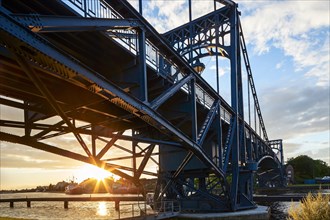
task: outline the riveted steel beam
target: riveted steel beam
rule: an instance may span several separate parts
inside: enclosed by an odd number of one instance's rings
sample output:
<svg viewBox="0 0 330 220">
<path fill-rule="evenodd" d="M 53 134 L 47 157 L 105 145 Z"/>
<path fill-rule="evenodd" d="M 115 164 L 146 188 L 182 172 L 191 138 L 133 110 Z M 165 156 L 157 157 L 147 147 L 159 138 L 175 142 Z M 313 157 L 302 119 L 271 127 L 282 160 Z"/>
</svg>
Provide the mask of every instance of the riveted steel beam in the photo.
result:
<svg viewBox="0 0 330 220">
<path fill-rule="evenodd" d="M 47 32 L 66 32 L 105 31 L 113 29 L 132 29 L 136 28 L 141 27 L 140 22 L 136 19 L 117 19 L 95 18 L 90 18 L 78 17 L 41 15 L 35 14 L 31 15 L 27 14 L 12 14 L 11 16 L 24 25 L 30 28 L 34 32 L 44 33 Z"/>
<path fill-rule="evenodd" d="M 118 139 L 117 136 L 115 136 L 105 145 L 107 146 L 104 146 L 102 150 L 97 154 L 96 158 L 101 159 L 106 153 L 115 143 Z M 121 131 L 117 133 L 117 135 L 121 135 L 125 132 Z"/>
<path fill-rule="evenodd" d="M 43 95 L 48 101 L 48 102 L 52 107 L 65 122 L 80 144 L 86 153 L 87 155 L 91 157 L 92 155 L 90 151 L 85 143 L 83 139 L 78 132 L 77 132 L 75 127 L 65 113 L 57 103 L 56 99 L 53 96 L 35 72 L 29 65 L 25 59 L 19 55 L 14 52 L 13 52 L 16 56 L 16 60 L 24 70 L 31 80 Z"/>
<path fill-rule="evenodd" d="M 156 110 L 158 107 L 172 96 L 179 90 L 181 89 L 183 85 L 187 83 L 194 77 L 193 74 L 191 74 L 186 76 L 165 91 L 151 102 L 150 101 L 150 106 L 151 108 Z"/>
<path fill-rule="evenodd" d="M 230 0 L 216 0 L 214 1 L 219 2 L 225 5 L 234 6 L 236 3 Z"/>
<path fill-rule="evenodd" d="M 202 145 L 207 134 L 214 119 L 216 114 L 219 109 L 218 110 L 219 105 L 219 101 L 215 101 L 211 107 L 203 123 L 202 127 L 199 132 L 198 137 L 198 141 L 199 145 Z M 220 114 L 220 112 L 217 113 Z"/>
<path fill-rule="evenodd" d="M 134 178 L 139 179 L 149 160 L 151 156 L 153 151 L 154 151 L 155 145 L 153 144 L 151 145 L 147 148 L 147 152 L 146 152 L 142 161 L 141 162 L 139 167 L 134 174 Z M 135 158 L 135 155 L 134 156 Z"/>
<path fill-rule="evenodd" d="M 158 201 L 164 194 L 165 194 L 169 187 L 171 187 L 171 186 L 180 173 L 182 172 L 185 167 L 190 161 L 194 155 L 192 152 L 188 152 L 188 153 L 181 163 L 178 167 L 176 171 L 171 175 L 171 177 L 159 194 L 157 198 Z"/>
<path fill-rule="evenodd" d="M 134 137 L 126 135 L 113 134 L 109 134 L 107 137 L 113 138 L 114 137 L 121 140 L 130 141 L 134 141 L 143 143 L 156 144 L 173 146 L 178 147 L 183 147 L 182 144 L 176 142 L 159 140 L 150 138 L 140 137 Z M 89 132 L 87 129 L 86 132 L 82 131 L 79 132 L 84 133 L 88 134 Z M 105 136 L 102 134 L 97 134 L 100 136 Z M 98 137 L 98 139 L 103 139 L 99 137 Z M 106 140 L 105 142 L 107 142 Z"/>
</svg>

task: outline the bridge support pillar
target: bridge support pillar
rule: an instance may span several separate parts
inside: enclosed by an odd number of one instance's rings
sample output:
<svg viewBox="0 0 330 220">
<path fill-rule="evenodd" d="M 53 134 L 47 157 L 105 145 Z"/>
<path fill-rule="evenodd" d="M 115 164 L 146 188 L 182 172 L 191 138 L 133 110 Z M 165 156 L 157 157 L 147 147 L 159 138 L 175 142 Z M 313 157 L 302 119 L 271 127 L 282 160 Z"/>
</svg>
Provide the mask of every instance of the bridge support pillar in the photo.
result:
<svg viewBox="0 0 330 220">
<path fill-rule="evenodd" d="M 119 204 L 120 202 L 119 201 L 115 201 L 115 210 L 118 211 L 119 211 L 120 207 Z"/>
<path fill-rule="evenodd" d="M 68 209 L 68 204 L 69 202 L 68 201 L 64 201 L 64 209 Z"/>
</svg>

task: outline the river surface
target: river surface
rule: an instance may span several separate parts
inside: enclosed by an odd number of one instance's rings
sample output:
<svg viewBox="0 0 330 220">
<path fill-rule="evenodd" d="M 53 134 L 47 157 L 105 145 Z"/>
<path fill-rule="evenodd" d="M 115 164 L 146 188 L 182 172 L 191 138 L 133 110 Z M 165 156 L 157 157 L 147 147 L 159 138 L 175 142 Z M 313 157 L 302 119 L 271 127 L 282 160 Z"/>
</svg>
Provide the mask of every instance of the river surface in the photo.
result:
<svg viewBox="0 0 330 220">
<path fill-rule="evenodd" d="M 271 211 L 271 213 L 270 220 L 286 220 L 288 216 L 288 210 L 292 207 L 294 208 L 299 206 L 301 202 L 262 202 L 257 204 L 262 205 L 270 207 Z M 270 195 L 305 195 L 310 192 L 315 194 L 319 192 L 323 194 L 330 194 L 330 190 L 329 188 L 327 189 L 315 190 L 305 189 L 295 190 L 291 192 L 281 193 L 273 193 Z"/>
<path fill-rule="evenodd" d="M 41 202 L 31 202 L 31 208 L 27 208 L 26 202 L 14 202 L 14 208 L 10 208 L 8 203 L 0 203 L 0 217 L 12 217 L 29 219 L 48 220 L 65 219 L 70 220 L 83 219 L 115 219 L 127 217 L 132 217 L 132 209 L 134 212 L 134 216 L 139 216 L 139 208 L 144 209 L 144 205 L 140 204 L 137 202 L 120 202 L 120 212 L 115 210 L 114 202 L 69 202 L 69 208 L 64 210 L 64 202 Z M 87 196 L 96 197 L 107 197 L 112 195 L 107 193 L 101 194 L 65 195 L 67 194 L 61 193 L 31 192 L 33 193 L 16 193 L 0 194 L 0 199 L 15 198 L 34 198 L 57 197 L 89 197 Z M 287 212 L 290 206 L 297 206 L 300 202 L 276 202 L 272 203 L 263 203 L 260 205 L 265 205 L 271 207 L 271 220 L 283 220 L 287 218 Z M 305 192 L 285 193 L 286 195 L 291 194 L 295 195 L 300 194 L 305 194 L 309 191 L 303 191 Z M 329 188 L 321 191 L 324 194 L 330 194 Z M 152 212 L 149 206 L 147 211 Z"/>
<path fill-rule="evenodd" d="M 44 220 L 66 219 L 70 220 L 85 219 L 115 219 L 127 217 L 132 217 L 132 208 L 134 212 L 134 216 L 139 216 L 139 207 L 144 210 L 144 204 L 136 202 L 120 202 L 120 212 L 116 211 L 114 202 L 82 202 L 70 201 L 68 205 L 68 209 L 64 209 L 64 202 L 47 202 L 31 201 L 31 208 L 27 208 L 27 202 L 14 202 L 14 208 L 10 208 L 9 203 L 0 203 L 0 217 L 9 217 Z M 101 194 L 65 195 L 67 194 L 61 193 L 31 192 L 33 193 L 16 193 L 0 194 L 0 199 L 17 198 L 34 198 L 57 197 L 107 197 L 112 195 L 107 193 Z M 150 207 L 147 207 L 149 211 L 151 211 Z M 115 195 L 118 196 L 126 196 L 124 195 Z"/>
</svg>

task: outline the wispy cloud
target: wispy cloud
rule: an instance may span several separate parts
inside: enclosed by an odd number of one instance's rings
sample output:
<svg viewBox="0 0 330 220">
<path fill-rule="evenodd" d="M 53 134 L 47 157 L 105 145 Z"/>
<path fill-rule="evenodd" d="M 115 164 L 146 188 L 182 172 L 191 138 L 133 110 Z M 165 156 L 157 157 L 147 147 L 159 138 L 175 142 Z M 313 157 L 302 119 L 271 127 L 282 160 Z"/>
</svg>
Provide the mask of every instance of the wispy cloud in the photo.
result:
<svg viewBox="0 0 330 220">
<path fill-rule="evenodd" d="M 284 63 L 284 61 L 280 61 L 282 62 L 277 63 L 275 67 L 277 68 L 275 69 L 281 69 L 283 67 Z"/>
<path fill-rule="evenodd" d="M 183 24 L 189 22 L 189 17 L 188 0 L 177 0 L 173 1 L 167 0 L 150 0 L 148 1 L 143 1 L 143 14 L 146 19 L 161 33 L 165 32 Z M 205 0 L 201 1 L 197 0 L 192 0 L 192 19 L 196 18 L 206 14 L 210 12 L 214 9 L 214 0 Z M 138 5 L 137 1 L 133 0 L 128 0 L 137 10 Z"/>
<path fill-rule="evenodd" d="M 242 19 L 243 27 L 246 37 L 248 43 L 252 45 L 256 54 L 260 54 L 267 53 L 273 47 L 282 50 L 285 56 L 291 57 L 294 61 L 295 71 L 302 71 L 305 77 L 316 79 L 318 86 L 329 86 L 329 56 L 330 52 L 329 37 L 329 27 L 330 23 L 329 14 L 330 2 L 321 0 L 311 1 L 259 1 L 255 2 L 238 0 L 239 7 L 242 11 Z M 148 1 L 143 1 L 144 15 L 151 24 L 160 32 L 165 32 L 185 23 L 189 20 L 188 0 L 178 0 L 174 1 L 162 0 L 152 0 Z M 192 9 L 193 19 L 212 11 L 214 8 L 214 0 L 192 1 Z M 137 1 L 129 1 L 137 7 Z"/>
<path fill-rule="evenodd" d="M 268 92 L 264 92 L 261 100 L 262 102 L 262 106 L 266 107 L 262 109 L 265 118 L 265 122 L 269 132 L 272 134 L 272 137 L 279 137 L 286 139 L 301 137 L 302 138 L 306 135 L 312 133 L 328 131 L 329 129 L 329 88 L 321 87 L 303 87 L 297 82 L 296 84 L 283 88 L 268 88 Z"/>
<path fill-rule="evenodd" d="M 329 86 L 329 28 L 330 24 L 329 13 L 329 9 L 330 5 L 329 1 L 266 1 L 253 4 L 249 2 L 242 1 L 243 8 L 248 10 L 242 13 L 242 22 L 247 41 L 254 46 L 254 52 L 258 54 L 267 53 L 273 47 L 281 49 L 285 55 L 293 58 L 296 71 L 303 71 L 306 77 L 316 77 L 318 86 Z"/>
<path fill-rule="evenodd" d="M 229 73 L 229 68 L 228 67 L 222 68 L 223 67 L 219 67 L 219 77 L 221 77 L 227 73 Z M 213 65 L 208 69 L 212 70 L 216 70 L 216 65 Z"/>
</svg>

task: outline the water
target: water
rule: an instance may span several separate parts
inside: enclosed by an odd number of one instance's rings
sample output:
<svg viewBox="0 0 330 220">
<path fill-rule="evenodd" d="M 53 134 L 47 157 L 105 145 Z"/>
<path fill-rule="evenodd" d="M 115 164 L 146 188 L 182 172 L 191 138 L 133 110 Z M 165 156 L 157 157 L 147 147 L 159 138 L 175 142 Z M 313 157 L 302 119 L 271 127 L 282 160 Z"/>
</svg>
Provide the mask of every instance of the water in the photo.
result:
<svg viewBox="0 0 330 220">
<path fill-rule="evenodd" d="M 271 213 L 270 220 L 286 220 L 288 216 L 288 211 L 290 207 L 294 207 L 292 208 L 299 206 L 300 202 L 263 202 L 257 204 L 262 205 L 270 207 L 271 211 Z M 307 189 L 299 189 L 301 190 L 296 190 L 292 192 L 283 193 L 283 195 L 306 195 L 308 192 L 315 193 L 321 192 L 323 194 L 330 194 L 330 189 L 313 190 Z"/>
<path fill-rule="evenodd" d="M 144 204 L 136 202 L 120 202 L 120 213 L 115 210 L 115 202 L 69 202 L 69 209 L 64 209 L 64 202 L 35 202 L 31 201 L 31 208 L 27 208 L 27 202 L 14 202 L 14 208 L 10 208 L 8 203 L 0 203 L 0 217 L 10 217 L 42 220 L 65 219 L 71 220 L 82 219 L 115 219 L 132 216 L 132 208 L 134 212 L 134 216 L 138 216 L 140 214 L 139 207 L 144 210 Z M 67 195 L 63 193 L 41 193 L 34 192 L 32 193 L 18 193 L 0 194 L 0 199 L 15 198 L 34 198 L 57 197 L 84 197 L 88 196 L 101 197 L 108 197 L 112 195 L 107 193 L 102 194 L 82 195 Z M 149 206 L 147 211 L 151 211 Z"/>
<path fill-rule="evenodd" d="M 27 208 L 26 202 L 14 202 L 14 208 L 9 208 L 9 203 L 0 203 L 0 217 L 11 217 L 31 219 L 46 220 L 66 219 L 70 220 L 83 219 L 115 219 L 127 217 L 132 217 L 132 208 L 134 211 L 134 216 L 139 216 L 139 208 L 144 209 L 144 205 L 132 202 L 120 202 L 120 213 L 114 209 L 114 202 L 69 202 L 69 208 L 64 210 L 64 202 L 31 202 L 31 208 Z M 100 197 L 104 196 L 105 198 L 112 195 L 107 193 L 102 194 L 82 195 L 67 195 L 63 193 L 34 193 L 18 193 L 0 194 L 0 198 L 4 199 L 9 198 L 32 198 L 55 197 L 84 197 L 89 196 Z M 273 203 L 260 203 L 260 205 L 265 205 L 271 207 L 271 220 L 283 220 L 287 218 L 287 212 L 290 206 L 295 206 L 299 204 L 299 202 L 275 202 Z M 330 194 L 329 188 L 321 191 L 324 194 Z M 308 191 L 302 192 L 293 192 L 289 194 L 306 194 Z M 147 212 L 152 213 L 151 207 L 147 207 Z M 133 208 L 131 204 L 134 204 Z"/>
</svg>

